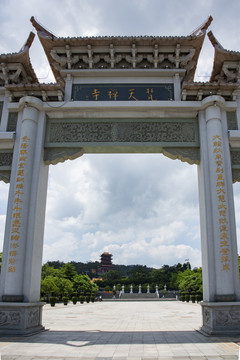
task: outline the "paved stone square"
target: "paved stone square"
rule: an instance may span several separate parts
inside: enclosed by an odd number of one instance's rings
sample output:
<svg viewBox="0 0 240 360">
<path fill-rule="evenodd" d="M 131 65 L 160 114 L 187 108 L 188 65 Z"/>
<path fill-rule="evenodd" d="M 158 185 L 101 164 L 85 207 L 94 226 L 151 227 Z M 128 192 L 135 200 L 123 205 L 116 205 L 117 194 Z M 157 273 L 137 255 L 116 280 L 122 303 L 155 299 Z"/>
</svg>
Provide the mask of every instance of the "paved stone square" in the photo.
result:
<svg viewBox="0 0 240 360">
<path fill-rule="evenodd" d="M 70 305 L 57 304 L 55 307 L 45 306 L 43 312 L 43 322 L 47 331 L 28 337 L 10 338 L 1 338 L 0 343 L 1 360 L 112 360 L 198 360 L 202 359 L 207 360 L 237 360 L 239 351 L 238 343 L 240 339 L 218 338 L 206 337 L 196 331 L 201 325 L 201 308 L 199 304 L 183 303 L 176 301 L 155 301 L 114 302 L 104 301 L 97 303 Z"/>
</svg>

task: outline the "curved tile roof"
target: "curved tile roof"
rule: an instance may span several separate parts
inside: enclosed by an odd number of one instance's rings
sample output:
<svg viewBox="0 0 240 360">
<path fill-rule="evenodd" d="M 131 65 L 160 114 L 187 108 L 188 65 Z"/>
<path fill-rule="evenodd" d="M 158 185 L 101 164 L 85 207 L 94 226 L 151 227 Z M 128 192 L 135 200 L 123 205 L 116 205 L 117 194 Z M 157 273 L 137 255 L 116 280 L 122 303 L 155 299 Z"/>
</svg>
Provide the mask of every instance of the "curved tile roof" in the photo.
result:
<svg viewBox="0 0 240 360">
<path fill-rule="evenodd" d="M 144 48 L 150 47 L 150 54 L 154 53 L 154 46 L 159 47 L 159 54 L 161 54 L 161 48 L 171 48 L 170 58 L 173 59 L 177 52 L 176 47 L 183 48 L 185 57 L 187 56 L 189 49 L 192 49 L 191 59 L 191 63 L 189 67 L 189 60 L 182 62 L 183 69 L 185 65 L 186 73 L 185 80 L 193 81 L 199 55 L 204 39 L 206 31 L 212 20 L 211 16 L 198 28 L 188 36 L 116 36 L 110 37 L 106 36 L 90 37 L 57 37 L 41 25 L 31 16 L 31 21 L 36 30 L 37 30 L 40 41 L 43 47 L 56 80 L 60 82 L 64 82 L 64 78 L 60 71 L 63 70 L 62 63 L 65 66 L 69 65 L 70 61 L 64 60 L 58 53 L 52 54 L 58 50 L 62 56 L 64 48 L 68 47 L 68 49 L 73 50 L 77 62 L 79 58 L 86 63 L 88 59 L 84 59 L 82 53 L 86 53 L 85 58 L 88 56 L 88 47 L 92 49 L 94 46 L 94 56 L 98 58 L 95 62 L 101 63 L 101 59 L 105 56 L 102 55 L 98 56 L 98 49 L 111 46 L 118 47 L 118 52 L 119 56 L 126 56 L 127 51 L 131 57 L 133 50 L 130 48 L 135 45 L 138 53 L 138 48 L 141 48 L 143 55 L 138 55 L 145 59 L 147 56 L 144 52 Z M 55 63 L 59 59 L 60 67 Z M 167 58 L 167 50 L 165 49 L 165 58 Z M 112 63 L 116 64 L 115 59 Z M 122 54 L 120 48 L 122 46 Z M 175 60 L 171 60 L 173 64 Z M 129 49 L 125 50 L 127 46 Z M 55 54 L 55 61 L 53 58 Z"/>
</svg>

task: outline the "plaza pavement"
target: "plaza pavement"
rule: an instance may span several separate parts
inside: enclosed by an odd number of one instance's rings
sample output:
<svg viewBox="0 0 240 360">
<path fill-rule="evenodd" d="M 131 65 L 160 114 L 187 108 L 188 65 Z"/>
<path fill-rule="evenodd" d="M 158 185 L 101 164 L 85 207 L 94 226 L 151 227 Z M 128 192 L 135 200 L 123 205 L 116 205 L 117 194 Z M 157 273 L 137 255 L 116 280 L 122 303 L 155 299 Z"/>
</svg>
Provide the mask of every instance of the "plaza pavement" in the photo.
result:
<svg viewBox="0 0 240 360">
<path fill-rule="evenodd" d="M 0 345 L 1 360 L 116 360 L 202 360 L 237 360 L 239 351 L 238 343 L 240 339 L 218 338 L 206 337 L 195 330 L 201 326 L 201 309 L 199 304 L 185 303 L 174 301 L 122 302 L 118 301 L 112 302 L 103 301 L 98 303 L 67 305 L 58 304 L 54 307 L 46 305 L 43 312 L 43 322 L 47 331 L 28 337 L 10 338 L 0 338 Z"/>
</svg>

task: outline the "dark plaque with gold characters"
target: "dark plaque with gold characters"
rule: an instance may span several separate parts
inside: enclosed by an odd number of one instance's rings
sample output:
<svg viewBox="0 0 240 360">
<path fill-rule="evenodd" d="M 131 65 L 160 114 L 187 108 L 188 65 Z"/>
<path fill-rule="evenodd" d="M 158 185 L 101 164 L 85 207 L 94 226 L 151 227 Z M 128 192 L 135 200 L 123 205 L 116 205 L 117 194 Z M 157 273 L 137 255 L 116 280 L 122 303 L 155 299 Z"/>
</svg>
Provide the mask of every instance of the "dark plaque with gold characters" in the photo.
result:
<svg viewBox="0 0 240 360">
<path fill-rule="evenodd" d="M 75 101 L 153 101 L 174 100 L 174 91 L 173 84 L 168 84 L 163 84 L 74 84 L 72 88 L 72 100 Z"/>
</svg>

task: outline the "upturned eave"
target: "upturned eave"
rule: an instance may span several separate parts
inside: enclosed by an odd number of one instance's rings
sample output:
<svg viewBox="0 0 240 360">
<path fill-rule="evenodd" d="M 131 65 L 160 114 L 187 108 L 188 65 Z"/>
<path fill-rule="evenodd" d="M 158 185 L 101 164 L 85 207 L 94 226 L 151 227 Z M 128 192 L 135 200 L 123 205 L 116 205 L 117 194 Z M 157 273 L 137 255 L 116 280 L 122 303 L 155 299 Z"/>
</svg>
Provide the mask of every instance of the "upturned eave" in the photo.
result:
<svg viewBox="0 0 240 360">
<path fill-rule="evenodd" d="M 30 83 L 37 83 L 39 82 L 30 60 L 29 51 L 35 36 L 33 32 L 30 32 L 29 36 L 27 40 L 24 45 L 19 52 L 16 53 L 0 54 L 0 63 L 3 67 L 5 65 L 8 67 L 14 64 L 21 64 L 27 76 L 29 84 Z"/>
<path fill-rule="evenodd" d="M 215 82 L 220 77 L 223 67 L 224 63 L 230 62 L 234 63 L 235 62 L 240 62 L 240 52 L 236 51 L 226 50 L 219 42 L 210 30 L 207 35 L 214 48 L 214 60 L 212 73 L 210 78 L 210 82 Z"/>
</svg>

